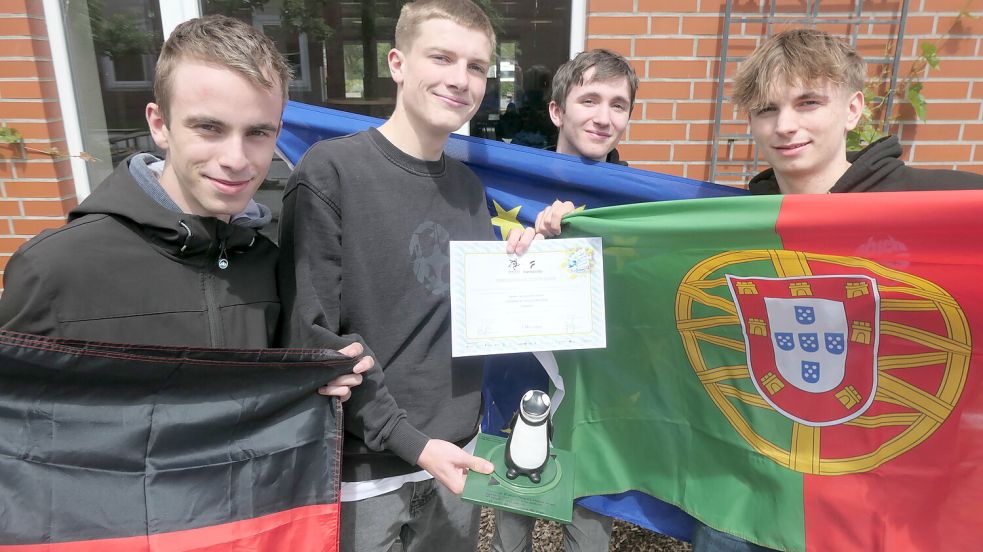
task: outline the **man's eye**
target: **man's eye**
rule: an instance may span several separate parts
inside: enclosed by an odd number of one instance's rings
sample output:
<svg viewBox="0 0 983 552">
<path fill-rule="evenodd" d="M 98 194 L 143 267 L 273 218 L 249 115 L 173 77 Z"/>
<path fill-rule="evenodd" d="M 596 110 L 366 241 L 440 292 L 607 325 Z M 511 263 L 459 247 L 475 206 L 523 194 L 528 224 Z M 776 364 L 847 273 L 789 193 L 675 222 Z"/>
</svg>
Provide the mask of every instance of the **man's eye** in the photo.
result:
<svg viewBox="0 0 983 552">
<path fill-rule="evenodd" d="M 774 106 L 768 106 L 761 108 L 756 111 L 756 115 L 760 115 L 775 111 L 776 110 Z"/>
<path fill-rule="evenodd" d="M 479 74 L 484 75 L 487 73 L 487 69 L 480 65 L 476 64 L 472 64 L 470 65 L 469 66 L 469 70 Z"/>
</svg>

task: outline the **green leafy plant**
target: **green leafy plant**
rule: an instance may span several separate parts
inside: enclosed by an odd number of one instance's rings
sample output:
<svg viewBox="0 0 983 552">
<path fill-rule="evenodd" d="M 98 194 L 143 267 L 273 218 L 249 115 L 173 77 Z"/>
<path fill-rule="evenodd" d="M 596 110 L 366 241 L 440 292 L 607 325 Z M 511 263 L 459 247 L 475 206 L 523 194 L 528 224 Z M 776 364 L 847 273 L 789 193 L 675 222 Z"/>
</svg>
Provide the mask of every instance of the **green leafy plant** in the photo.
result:
<svg viewBox="0 0 983 552">
<path fill-rule="evenodd" d="M 858 150 L 885 136 L 885 123 L 896 122 L 897 118 L 887 110 L 887 99 L 893 95 L 896 100 L 902 98 L 910 104 L 918 121 L 926 121 L 928 101 L 923 93 L 924 87 L 922 76 L 928 71 L 940 68 L 939 47 L 959 24 L 963 19 L 977 19 L 968 10 L 974 0 L 966 0 L 965 4 L 947 31 L 934 41 L 920 43 L 918 55 L 907 74 L 897 79 L 894 89 L 889 88 L 892 67 L 886 65 L 877 76 L 869 81 L 864 91 L 865 107 L 860 121 L 856 128 L 847 134 L 847 150 Z M 885 57 L 890 57 L 896 45 L 890 41 L 885 48 Z"/>
<path fill-rule="evenodd" d="M 18 130 L 12 127 L 2 126 L 4 127 L 0 127 L 0 143 L 15 144 L 22 143 L 23 139 Z"/>
</svg>

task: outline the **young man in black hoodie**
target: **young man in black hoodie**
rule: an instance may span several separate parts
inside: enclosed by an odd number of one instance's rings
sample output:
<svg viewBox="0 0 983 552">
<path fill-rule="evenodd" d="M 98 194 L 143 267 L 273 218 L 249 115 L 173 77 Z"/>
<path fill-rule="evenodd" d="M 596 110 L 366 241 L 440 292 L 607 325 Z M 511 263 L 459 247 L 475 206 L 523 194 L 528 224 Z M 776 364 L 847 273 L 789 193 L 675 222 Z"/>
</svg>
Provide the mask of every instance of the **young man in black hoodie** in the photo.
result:
<svg viewBox="0 0 983 552">
<path fill-rule="evenodd" d="M 983 175 L 958 171 L 913 169 L 899 159 L 903 151 L 895 136 L 882 138 L 858 152 L 846 152 L 846 134 L 857 126 L 864 108 L 863 88 L 866 76 L 866 64 L 853 48 L 825 32 L 813 29 L 795 29 L 776 34 L 765 41 L 740 67 L 734 83 L 732 101 L 741 110 L 747 112 L 755 144 L 771 167 L 753 178 L 748 185 L 753 194 L 832 193 L 965 189 L 983 188 Z"/>
<path fill-rule="evenodd" d="M 740 67 L 734 83 L 732 102 L 747 114 L 755 144 L 771 167 L 751 179 L 749 187 L 752 194 L 810 194 L 971 189 L 983 188 L 983 176 L 959 171 L 914 169 L 899 160 L 903 150 L 895 136 L 882 138 L 858 152 L 846 152 L 846 134 L 857 126 L 864 108 L 863 88 L 866 76 L 866 64 L 852 47 L 825 32 L 813 29 L 794 29 L 774 35 L 761 44 Z M 698 523 L 693 534 L 694 551 L 751 552 L 769 550 Z"/>
<path fill-rule="evenodd" d="M 153 139 L 166 154 L 164 161 L 145 153 L 127 158 L 91 195 L 69 214 L 68 224 L 30 239 L 12 258 L 4 274 L 5 289 L 0 302 L 0 324 L 4 329 L 53 337 L 109 342 L 189 347 L 266 348 L 272 345 L 280 308 L 275 275 L 277 247 L 257 231 L 271 219 L 269 209 L 251 199 L 269 172 L 291 72 L 274 43 L 251 25 L 223 16 L 209 16 L 178 24 L 162 49 L 154 75 L 155 102 L 147 105 L 146 116 Z M 324 394 L 346 398 L 361 376 L 348 373 L 320 390 Z M 354 357 L 363 354 L 359 344 L 341 351 Z M 355 371 L 367 370 L 373 359 L 364 358 Z"/>
</svg>

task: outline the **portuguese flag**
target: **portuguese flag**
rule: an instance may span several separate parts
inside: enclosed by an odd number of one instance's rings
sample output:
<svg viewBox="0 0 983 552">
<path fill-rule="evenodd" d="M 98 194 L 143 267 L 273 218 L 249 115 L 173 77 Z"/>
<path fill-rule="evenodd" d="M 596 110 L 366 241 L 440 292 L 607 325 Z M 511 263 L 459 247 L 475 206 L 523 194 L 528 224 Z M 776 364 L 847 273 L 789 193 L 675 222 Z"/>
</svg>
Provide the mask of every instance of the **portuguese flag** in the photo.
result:
<svg viewBox="0 0 983 552">
<path fill-rule="evenodd" d="M 49 339 L 0 331 L 0 552 L 230 551 L 336 551 L 339 543 L 339 477 L 342 429 L 340 404 L 316 393 L 318 387 L 353 368 L 354 361 L 335 352 L 319 350 L 218 350 L 144 347 Z"/>
<path fill-rule="evenodd" d="M 567 392 L 554 418 L 556 446 L 574 451 L 577 461 L 576 496 L 641 491 L 678 505 L 710 526 L 776 549 L 822 551 L 977 550 L 983 540 L 983 361 L 975 342 L 983 339 L 983 191 L 747 197 L 652 203 L 592 210 L 566 218 L 563 237 L 603 237 L 608 348 L 555 353 Z"/>
</svg>

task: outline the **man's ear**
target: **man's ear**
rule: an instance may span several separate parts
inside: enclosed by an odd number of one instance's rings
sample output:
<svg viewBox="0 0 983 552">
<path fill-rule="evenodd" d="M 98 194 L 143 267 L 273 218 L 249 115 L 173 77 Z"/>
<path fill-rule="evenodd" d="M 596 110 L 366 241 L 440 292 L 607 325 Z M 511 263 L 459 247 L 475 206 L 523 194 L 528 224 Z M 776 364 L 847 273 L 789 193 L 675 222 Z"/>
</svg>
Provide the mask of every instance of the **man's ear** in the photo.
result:
<svg viewBox="0 0 983 552">
<path fill-rule="evenodd" d="M 564 113 L 562 108 L 554 101 L 550 101 L 548 108 L 551 120 L 555 127 L 559 128 L 562 126 Z"/>
<path fill-rule="evenodd" d="M 168 139 L 169 131 L 160 108 L 157 103 L 148 103 L 146 107 L 145 114 L 148 125 L 152 138 L 160 149 L 166 151 L 168 150 Z"/>
<path fill-rule="evenodd" d="M 405 61 L 405 56 L 399 49 L 394 48 L 389 51 L 387 57 L 387 61 L 392 79 L 397 85 L 401 85 L 404 81 L 403 68 Z"/>
<path fill-rule="evenodd" d="M 855 91 L 849 99 L 848 108 L 848 117 L 846 123 L 846 131 L 848 132 L 854 129 L 859 123 L 864 111 L 865 101 L 864 95 L 862 91 Z"/>
</svg>

